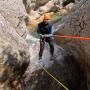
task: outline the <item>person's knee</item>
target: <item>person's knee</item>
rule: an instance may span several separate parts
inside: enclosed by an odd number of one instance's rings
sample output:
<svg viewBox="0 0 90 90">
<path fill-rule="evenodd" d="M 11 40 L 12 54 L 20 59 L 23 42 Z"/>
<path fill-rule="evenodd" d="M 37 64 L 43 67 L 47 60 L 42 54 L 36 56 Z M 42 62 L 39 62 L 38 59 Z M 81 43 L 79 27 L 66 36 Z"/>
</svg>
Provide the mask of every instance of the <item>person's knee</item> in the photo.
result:
<svg viewBox="0 0 90 90">
<path fill-rule="evenodd" d="M 49 43 L 50 47 L 54 47 L 54 43 L 51 42 Z"/>
</svg>

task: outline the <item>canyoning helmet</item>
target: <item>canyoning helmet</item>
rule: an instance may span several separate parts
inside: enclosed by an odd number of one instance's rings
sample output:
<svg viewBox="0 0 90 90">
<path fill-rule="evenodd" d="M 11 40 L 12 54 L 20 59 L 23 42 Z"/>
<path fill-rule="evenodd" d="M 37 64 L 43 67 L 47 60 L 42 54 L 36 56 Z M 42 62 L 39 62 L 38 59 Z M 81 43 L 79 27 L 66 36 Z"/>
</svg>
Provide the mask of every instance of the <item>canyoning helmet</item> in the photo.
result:
<svg viewBox="0 0 90 90">
<path fill-rule="evenodd" d="M 49 13 L 45 13 L 44 16 L 44 20 L 50 20 L 50 14 Z"/>
</svg>

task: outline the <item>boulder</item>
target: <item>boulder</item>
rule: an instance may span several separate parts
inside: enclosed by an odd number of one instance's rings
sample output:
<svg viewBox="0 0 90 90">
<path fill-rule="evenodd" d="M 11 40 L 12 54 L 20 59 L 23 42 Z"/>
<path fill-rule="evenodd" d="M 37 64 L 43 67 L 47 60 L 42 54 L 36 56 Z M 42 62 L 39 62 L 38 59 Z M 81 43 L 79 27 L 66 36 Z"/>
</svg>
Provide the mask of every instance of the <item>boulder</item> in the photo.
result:
<svg viewBox="0 0 90 90">
<path fill-rule="evenodd" d="M 15 0 L 1 0 L 0 3 L 0 14 L 10 23 L 12 27 L 14 27 L 18 34 L 23 37 L 25 38 L 26 36 L 27 31 L 26 26 L 24 20 L 24 16 L 25 18 L 27 14 L 24 6 L 22 0 L 17 0 L 19 1 Z"/>
<path fill-rule="evenodd" d="M 69 4 L 70 3 L 74 3 L 76 1 L 74 0 L 63 0 L 63 1 L 62 5 L 65 6 Z"/>
<path fill-rule="evenodd" d="M 90 5 L 90 1 L 88 0 L 81 0 L 83 1 L 79 1 L 81 2 L 75 6 L 68 15 L 64 16 L 60 22 L 58 22 L 59 27 L 60 29 L 58 33 L 62 33 L 60 34 L 65 35 L 78 36 L 83 37 L 90 37 L 90 30 L 89 32 L 90 24 L 89 26 L 90 22 L 90 11 L 89 13 L 90 9 L 89 11 Z M 64 43 L 63 45 L 62 43 L 62 47 L 66 48 L 66 49 L 72 53 L 73 53 L 76 58 L 80 58 L 78 60 L 80 61 L 77 61 L 81 63 L 81 67 L 84 67 L 86 69 L 87 73 L 87 79 L 88 87 L 90 87 L 90 40 L 86 40 L 74 39 L 62 39 Z M 62 40 L 58 38 L 59 43 Z"/>
<path fill-rule="evenodd" d="M 14 89 L 19 90 L 17 89 L 21 88 L 21 82 L 24 74 L 28 66 L 30 61 L 28 60 L 30 59 L 29 55 L 28 46 L 24 39 L 19 36 L 15 30 L 10 24 L 8 21 L 6 21 L 4 17 L 0 14 L 0 29 L 1 27 L 0 34 L 0 90 L 16 90 Z"/>
<path fill-rule="evenodd" d="M 26 74 L 27 78 L 25 80 L 25 84 L 23 85 L 25 90 L 65 90 L 65 88 L 63 87 L 48 74 L 47 74 L 45 70 L 47 70 L 48 72 L 56 78 L 62 83 L 66 86 L 67 86 L 69 90 L 87 90 L 87 84 L 86 77 L 85 73 L 86 74 L 83 68 L 81 66 L 80 68 L 80 63 L 76 62 L 78 61 L 78 59 L 76 60 L 73 55 L 68 54 L 65 50 L 57 45 L 55 45 L 55 52 L 53 60 L 50 60 L 50 54 L 48 50 L 49 50 L 49 49 L 46 44 L 42 59 L 41 61 L 38 61 L 37 53 L 36 52 L 32 55 L 35 57 L 32 57 L 30 64 L 30 66 L 27 71 L 27 76 Z M 36 50 L 35 46 L 34 48 L 34 52 Z M 44 71 L 43 68 L 45 69 Z"/>
<path fill-rule="evenodd" d="M 26 37 L 27 31 L 27 30 L 24 20 L 26 16 L 26 11 L 24 6 L 22 0 L 0 0 L 0 90 L 22 90 L 23 77 L 26 70 L 29 64 L 30 60 L 30 56 L 29 49 L 28 45 L 24 39 Z"/>
</svg>

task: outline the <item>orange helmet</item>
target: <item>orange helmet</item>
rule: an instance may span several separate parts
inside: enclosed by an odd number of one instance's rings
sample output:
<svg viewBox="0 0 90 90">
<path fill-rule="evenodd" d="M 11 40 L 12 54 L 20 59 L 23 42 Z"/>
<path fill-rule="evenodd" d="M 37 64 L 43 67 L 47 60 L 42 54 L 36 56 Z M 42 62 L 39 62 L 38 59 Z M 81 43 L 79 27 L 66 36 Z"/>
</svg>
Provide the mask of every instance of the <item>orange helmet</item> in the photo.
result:
<svg viewBox="0 0 90 90">
<path fill-rule="evenodd" d="M 44 16 L 44 20 L 50 20 L 50 14 L 49 13 L 45 13 Z"/>
</svg>

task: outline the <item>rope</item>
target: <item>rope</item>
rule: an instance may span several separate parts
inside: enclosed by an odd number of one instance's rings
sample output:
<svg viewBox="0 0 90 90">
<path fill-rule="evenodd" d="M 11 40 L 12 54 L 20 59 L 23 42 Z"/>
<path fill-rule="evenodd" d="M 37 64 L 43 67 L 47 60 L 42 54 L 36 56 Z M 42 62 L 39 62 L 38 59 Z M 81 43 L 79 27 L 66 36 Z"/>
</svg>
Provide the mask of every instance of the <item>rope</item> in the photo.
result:
<svg viewBox="0 0 90 90">
<path fill-rule="evenodd" d="M 50 76 L 58 83 L 60 84 L 58 85 L 60 85 L 66 90 L 70 90 L 62 83 L 55 77 L 49 72 L 39 63 L 43 70 Z"/>
<path fill-rule="evenodd" d="M 68 38 L 75 39 L 86 40 L 90 40 L 90 37 L 86 37 L 74 36 L 64 36 L 66 35 L 62 36 L 58 35 L 54 35 L 52 36 L 63 38 Z M 58 83 L 66 90 L 70 90 L 62 83 L 55 77 L 49 72 L 39 63 L 43 70 L 50 76 Z"/>
<path fill-rule="evenodd" d="M 66 35 L 62 36 L 58 35 L 54 35 L 52 36 L 63 38 L 68 38 L 75 39 L 86 40 L 90 40 L 90 37 L 86 37 L 74 36 L 64 36 Z"/>
</svg>

